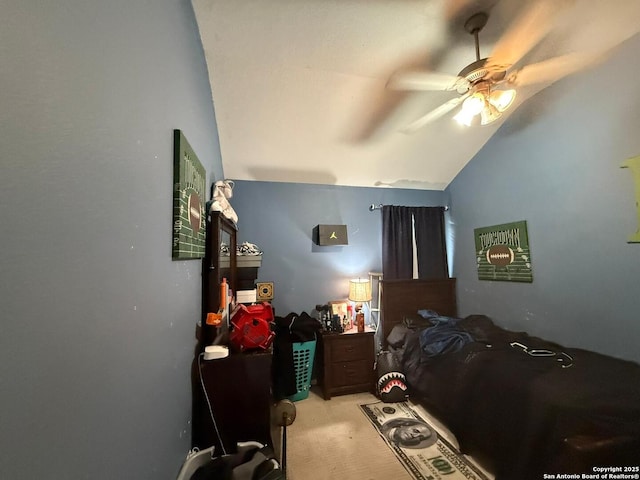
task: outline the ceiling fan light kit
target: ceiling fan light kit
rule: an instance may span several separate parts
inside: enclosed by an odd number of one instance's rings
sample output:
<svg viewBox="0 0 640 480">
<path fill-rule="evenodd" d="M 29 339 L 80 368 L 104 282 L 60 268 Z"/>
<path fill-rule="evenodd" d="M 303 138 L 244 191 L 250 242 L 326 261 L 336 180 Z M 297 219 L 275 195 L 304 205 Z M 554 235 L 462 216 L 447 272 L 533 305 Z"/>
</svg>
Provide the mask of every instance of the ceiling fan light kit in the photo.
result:
<svg viewBox="0 0 640 480">
<path fill-rule="evenodd" d="M 512 89 L 506 90 L 493 90 L 490 94 L 489 99 L 489 103 L 496 107 L 497 111 L 503 112 L 507 110 L 511 105 L 515 99 L 516 95 L 516 90 Z"/>
<path fill-rule="evenodd" d="M 476 92 L 464 100 L 461 110 L 453 117 L 460 125 L 471 126 L 475 117 L 482 112 L 485 107 L 485 99 L 483 95 L 478 92 Z"/>
<path fill-rule="evenodd" d="M 488 21 L 488 15 L 482 11 L 473 15 L 465 22 L 464 29 L 474 37 L 476 60 L 462 69 L 457 76 L 427 71 L 404 72 L 393 75 L 387 86 L 392 89 L 414 91 L 444 91 L 457 92 L 459 96 L 446 102 L 410 124 L 403 130 L 409 134 L 460 106 L 460 110 L 452 117 L 462 126 L 487 125 L 496 121 L 513 105 L 516 95 L 515 86 L 554 81 L 581 70 L 594 63 L 598 56 L 593 54 L 576 53 L 550 59 L 537 63 L 513 68 L 550 30 L 556 15 L 571 2 L 552 0 L 539 0 L 529 4 L 496 43 L 491 56 L 480 59 L 479 34 Z"/>
<path fill-rule="evenodd" d="M 503 112 L 509 108 L 515 99 L 516 93 L 514 89 L 504 90 L 491 90 L 491 85 L 487 82 L 480 82 L 475 86 L 475 91 L 462 102 L 462 108 L 453 118 L 460 124 L 466 126 L 470 126 L 477 123 L 478 115 L 480 125 L 486 125 L 495 121 L 501 117 Z"/>
</svg>

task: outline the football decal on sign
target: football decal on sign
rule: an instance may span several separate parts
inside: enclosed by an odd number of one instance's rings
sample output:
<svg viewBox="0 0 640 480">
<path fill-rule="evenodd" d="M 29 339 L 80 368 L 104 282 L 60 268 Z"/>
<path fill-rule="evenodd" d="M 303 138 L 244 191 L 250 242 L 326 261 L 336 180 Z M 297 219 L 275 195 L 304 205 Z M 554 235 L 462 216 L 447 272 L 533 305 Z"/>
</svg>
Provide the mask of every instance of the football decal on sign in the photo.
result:
<svg viewBox="0 0 640 480">
<path fill-rule="evenodd" d="M 188 204 L 189 216 L 190 224 L 194 234 L 198 233 L 200 229 L 202 216 L 201 213 L 201 204 L 199 195 L 194 191 L 189 197 Z"/>
<path fill-rule="evenodd" d="M 494 245 L 487 250 L 486 254 L 487 262 L 490 264 L 498 266 L 505 266 L 513 263 L 515 257 L 514 253 L 512 249 L 505 245 Z"/>
</svg>

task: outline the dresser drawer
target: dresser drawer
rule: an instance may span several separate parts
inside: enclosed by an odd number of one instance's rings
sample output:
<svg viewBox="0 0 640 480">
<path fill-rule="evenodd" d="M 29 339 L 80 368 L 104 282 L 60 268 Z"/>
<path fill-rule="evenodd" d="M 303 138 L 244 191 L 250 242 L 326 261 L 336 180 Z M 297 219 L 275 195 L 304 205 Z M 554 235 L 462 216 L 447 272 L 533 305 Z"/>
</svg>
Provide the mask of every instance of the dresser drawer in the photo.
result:
<svg viewBox="0 0 640 480">
<path fill-rule="evenodd" d="M 358 335 L 345 335 L 340 337 L 337 337 L 329 343 L 330 354 L 332 362 L 348 362 L 354 360 L 364 359 L 369 357 L 372 348 L 370 339 L 366 336 Z"/>
<path fill-rule="evenodd" d="M 374 383 L 374 374 L 373 370 L 375 349 L 373 332 L 341 334 L 325 333 L 319 337 L 319 356 L 320 360 L 319 371 L 319 382 L 322 387 L 324 399 L 329 400 L 332 395 L 341 395 L 368 391 L 372 391 Z"/>
<path fill-rule="evenodd" d="M 332 382 L 334 388 L 348 386 L 371 383 L 370 381 L 372 366 L 367 359 L 338 363 L 334 363 L 330 366 Z"/>
</svg>

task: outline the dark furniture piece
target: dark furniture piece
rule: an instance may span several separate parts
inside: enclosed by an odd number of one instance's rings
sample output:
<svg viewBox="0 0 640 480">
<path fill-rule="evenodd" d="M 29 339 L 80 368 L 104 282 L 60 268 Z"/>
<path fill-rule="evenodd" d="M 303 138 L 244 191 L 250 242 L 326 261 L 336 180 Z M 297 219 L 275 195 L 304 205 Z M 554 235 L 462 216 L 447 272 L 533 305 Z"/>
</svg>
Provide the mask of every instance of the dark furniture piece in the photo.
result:
<svg viewBox="0 0 640 480">
<path fill-rule="evenodd" d="M 202 322 L 192 368 L 192 446 L 202 449 L 215 445 L 217 454 L 235 452 L 237 442 L 254 440 L 273 447 L 271 415 L 271 377 L 272 355 L 270 351 L 263 351 L 239 353 L 232 351 L 227 358 L 204 360 L 203 353 L 206 346 L 211 345 L 218 333 L 222 344 L 228 343 L 228 326 L 223 324 L 219 330 L 206 324 L 205 320 L 208 312 L 218 312 L 220 305 L 220 283 L 224 277 L 234 292 L 237 278 L 236 241 L 237 227 L 219 212 L 211 212 L 207 222 L 206 252 L 203 262 Z M 212 416 L 215 420 L 222 442 L 218 437 Z"/>
<path fill-rule="evenodd" d="M 197 367 L 202 380 L 201 388 L 196 391 L 195 399 L 199 407 L 194 413 L 192 429 L 194 447 L 205 448 L 215 444 L 217 452 L 235 452 L 237 442 L 252 440 L 268 445 L 272 445 L 271 430 L 271 387 L 270 382 L 272 361 L 270 352 L 258 352 L 256 353 L 233 354 L 226 358 L 206 361 L 202 359 Z M 218 439 L 212 418 L 211 411 L 223 444 Z"/>
<path fill-rule="evenodd" d="M 450 429 L 460 443 L 461 450 L 477 459 L 496 475 L 496 480 L 518 480 L 541 479 L 545 473 L 592 474 L 595 466 L 637 466 L 640 449 L 640 365 L 582 349 L 570 348 L 520 332 L 512 332 L 496 325 L 487 316 L 475 315 L 456 319 L 455 279 L 433 280 L 382 281 L 382 316 L 385 346 L 395 353 L 406 377 L 412 400 L 421 403 Z M 458 337 L 472 337 L 447 353 L 428 355 L 429 339 L 434 330 L 424 330 L 442 323 L 456 328 Z M 445 319 L 435 317 L 425 322 L 417 312 L 423 309 L 434 310 Z"/>
<path fill-rule="evenodd" d="M 209 214 L 207 225 L 205 256 L 203 260 L 202 303 L 202 328 L 200 338 L 200 351 L 204 351 L 204 346 L 209 345 L 213 342 L 216 332 L 215 328 L 206 325 L 205 321 L 207 313 L 217 313 L 221 305 L 220 292 L 220 283 L 225 278 L 231 290 L 236 292 L 237 274 L 237 229 L 236 225 L 219 212 L 214 211 Z M 228 327 L 223 325 L 221 333 L 225 333 Z"/>
<path fill-rule="evenodd" d="M 329 400 L 332 395 L 339 395 L 369 391 L 373 391 L 374 379 L 373 369 L 374 361 L 374 332 L 340 334 L 327 332 L 323 332 L 319 339 L 318 345 L 319 371 L 319 381 L 321 385 L 324 399 Z"/>
<path fill-rule="evenodd" d="M 238 290 L 252 290 L 256 288 L 256 283 L 258 276 L 258 267 L 245 267 L 237 269 L 237 282 Z"/>
</svg>

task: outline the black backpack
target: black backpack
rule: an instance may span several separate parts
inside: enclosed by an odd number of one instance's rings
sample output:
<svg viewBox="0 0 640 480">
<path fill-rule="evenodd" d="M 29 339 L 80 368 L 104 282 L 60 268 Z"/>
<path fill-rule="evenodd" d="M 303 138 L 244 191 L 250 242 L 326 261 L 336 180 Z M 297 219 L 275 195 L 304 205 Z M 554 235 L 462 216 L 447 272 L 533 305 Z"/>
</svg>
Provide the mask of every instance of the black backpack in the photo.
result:
<svg viewBox="0 0 640 480">
<path fill-rule="evenodd" d="M 401 402 L 406 401 L 408 394 L 405 375 L 401 371 L 400 363 L 390 351 L 383 350 L 378 355 L 375 366 L 377 379 L 376 388 L 378 397 L 384 402 L 388 403 Z"/>
</svg>

